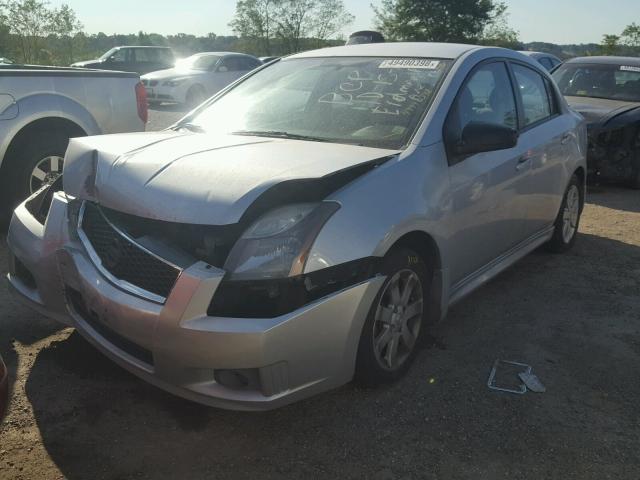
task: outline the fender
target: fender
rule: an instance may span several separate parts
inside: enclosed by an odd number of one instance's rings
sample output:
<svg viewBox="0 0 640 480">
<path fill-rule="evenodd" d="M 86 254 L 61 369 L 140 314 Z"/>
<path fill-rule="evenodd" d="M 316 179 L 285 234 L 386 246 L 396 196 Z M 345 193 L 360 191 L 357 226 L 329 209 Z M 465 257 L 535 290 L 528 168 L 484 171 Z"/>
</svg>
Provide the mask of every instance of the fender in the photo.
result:
<svg viewBox="0 0 640 480">
<path fill-rule="evenodd" d="M 38 93 L 21 98 L 15 102 L 17 114 L 12 120 L 0 121 L 0 168 L 8 148 L 15 137 L 22 129 L 35 121 L 48 118 L 58 118 L 67 120 L 75 124 L 88 135 L 97 135 L 102 133 L 95 119 L 87 109 L 75 100 L 59 94 L 43 93 Z"/>
</svg>

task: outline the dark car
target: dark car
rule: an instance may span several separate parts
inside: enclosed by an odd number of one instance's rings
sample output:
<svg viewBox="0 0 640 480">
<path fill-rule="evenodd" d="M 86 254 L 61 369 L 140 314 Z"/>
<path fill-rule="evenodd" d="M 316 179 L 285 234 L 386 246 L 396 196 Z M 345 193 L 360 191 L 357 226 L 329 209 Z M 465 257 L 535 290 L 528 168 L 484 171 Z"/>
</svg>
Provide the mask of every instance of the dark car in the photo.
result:
<svg viewBox="0 0 640 480">
<path fill-rule="evenodd" d="M 168 47 L 146 46 L 123 46 L 113 48 L 107 52 L 98 59 L 74 63 L 73 67 L 132 72 L 137 73 L 141 75 L 146 73 L 171 68 L 175 65 L 175 58 L 172 50 Z"/>
<path fill-rule="evenodd" d="M 8 375 L 6 367 L 3 361 L 1 356 L 0 359 L 0 422 L 5 414 L 7 409 L 8 403 Z"/>
<path fill-rule="evenodd" d="M 555 70 L 553 76 L 570 106 L 584 116 L 588 123 L 589 146 L 588 155 L 588 167 L 591 180 L 622 182 L 635 188 L 640 188 L 640 58 L 626 57 L 584 57 L 569 60 Z"/>
<path fill-rule="evenodd" d="M 351 34 L 345 45 L 367 44 L 372 43 L 384 43 L 385 39 L 383 35 L 379 32 L 375 31 L 359 31 Z"/>
<path fill-rule="evenodd" d="M 554 55 L 548 53 L 532 51 L 521 51 L 519 52 L 532 58 L 542 65 L 547 71 L 551 71 L 563 62 L 560 59 Z"/>
</svg>

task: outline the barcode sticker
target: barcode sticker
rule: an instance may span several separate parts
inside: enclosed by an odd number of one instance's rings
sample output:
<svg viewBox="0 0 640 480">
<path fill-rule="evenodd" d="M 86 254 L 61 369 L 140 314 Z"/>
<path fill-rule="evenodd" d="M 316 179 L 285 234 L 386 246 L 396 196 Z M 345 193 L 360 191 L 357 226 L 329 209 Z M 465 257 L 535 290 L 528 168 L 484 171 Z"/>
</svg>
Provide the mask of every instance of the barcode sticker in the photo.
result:
<svg viewBox="0 0 640 480">
<path fill-rule="evenodd" d="M 380 69 L 391 68 L 423 69 L 428 69 L 432 70 L 437 69 L 441 62 L 436 60 L 420 59 L 415 58 L 413 59 L 398 59 L 389 59 L 382 61 L 379 67 Z"/>
<path fill-rule="evenodd" d="M 640 67 L 634 66 L 621 66 L 620 69 L 621 71 L 640 72 Z"/>
</svg>

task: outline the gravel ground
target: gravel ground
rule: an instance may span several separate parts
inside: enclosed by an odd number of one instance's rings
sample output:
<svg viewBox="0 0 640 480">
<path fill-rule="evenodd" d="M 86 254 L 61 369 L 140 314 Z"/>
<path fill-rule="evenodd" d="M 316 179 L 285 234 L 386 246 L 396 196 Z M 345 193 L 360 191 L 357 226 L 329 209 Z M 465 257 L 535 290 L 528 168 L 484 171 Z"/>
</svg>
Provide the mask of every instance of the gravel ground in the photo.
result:
<svg viewBox="0 0 640 480">
<path fill-rule="evenodd" d="M 164 129 L 171 125 L 183 117 L 188 111 L 185 107 L 177 106 L 176 105 L 162 104 L 162 105 L 151 107 L 149 109 L 149 121 L 146 127 L 147 131 L 155 131 Z"/>
<path fill-rule="evenodd" d="M 389 480 L 394 479 L 640 479 L 640 424 L 638 368 L 640 355 L 640 196 L 638 191 L 604 188 L 591 192 L 575 249 L 559 257 L 537 251 L 457 305 L 443 323 L 434 328 L 432 345 L 421 352 L 408 376 L 390 387 L 364 391 L 351 385 L 275 411 L 263 413 L 237 413 L 209 408 L 178 399 L 137 379 L 103 357 L 71 329 L 64 329 L 13 301 L 4 287 L 0 288 L 0 351 L 9 366 L 12 381 L 12 404 L 0 432 L 0 478 L 27 479 L 233 478 L 262 479 L 316 478 Z M 519 396 L 488 391 L 485 381 L 495 358 L 529 362 L 547 388 L 547 393 Z M 6 273 L 6 245 L 0 241 L 0 274 Z M 169 111 L 151 121 L 160 126 L 172 124 Z"/>
</svg>

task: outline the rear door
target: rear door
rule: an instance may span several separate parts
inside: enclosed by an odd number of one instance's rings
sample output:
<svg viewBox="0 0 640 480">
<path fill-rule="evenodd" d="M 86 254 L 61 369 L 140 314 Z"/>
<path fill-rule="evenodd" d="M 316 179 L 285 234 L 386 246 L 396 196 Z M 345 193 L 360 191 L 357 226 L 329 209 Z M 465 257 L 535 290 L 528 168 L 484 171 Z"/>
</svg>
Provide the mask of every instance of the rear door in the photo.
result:
<svg viewBox="0 0 640 480">
<path fill-rule="evenodd" d="M 517 87 L 517 100 L 520 106 L 521 117 L 520 121 L 521 127 L 519 143 L 526 149 L 531 171 L 530 180 L 526 185 L 527 207 L 526 219 L 523 225 L 524 233 L 532 235 L 550 226 L 554 221 L 558 212 L 565 187 L 566 177 L 564 170 L 564 163 L 569 154 L 567 145 L 574 140 L 573 121 L 561 112 L 555 90 L 547 76 L 533 68 L 524 64 L 512 62 L 511 66 Z"/>
<path fill-rule="evenodd" d="M 526 160 L 527 148 L 519 142 L 516 146 L 509 149 L 480 153 L 460 158 L 448 154 L 452 201 L 450 220 L 452 262 L 451 277 L 454 284 L 461 282 L 468 276 L 508 251 L 524 239 L 522 228 L 526 212 L 525 194 L 531 166 Z M 471 122 L 492 123 L 518 130 L 519 125 L 514 90 L 506 63 L 502 61 L 492 61 L 478 65 L 460 90 L 448 116 L 445 128 L 445 138 L 458 138 L 466 125 Z"/>
</svg>

